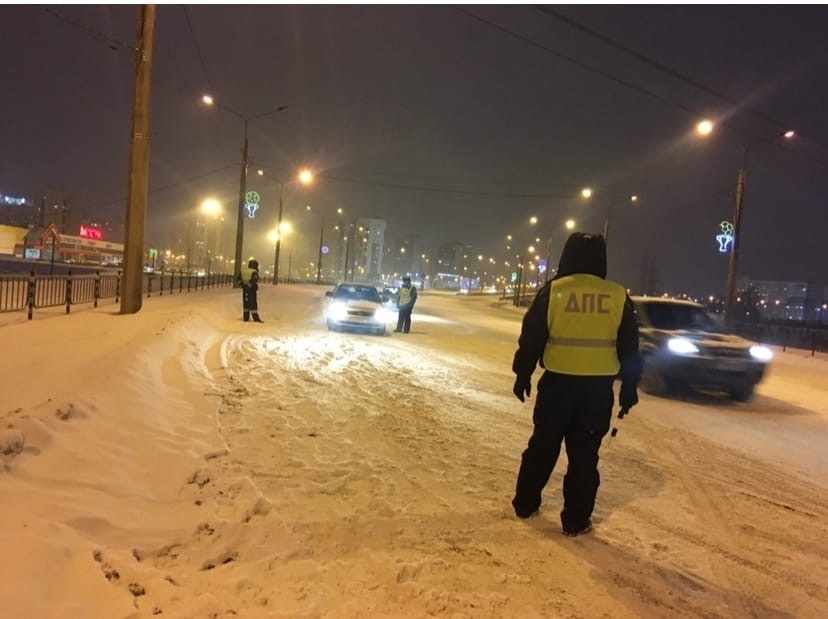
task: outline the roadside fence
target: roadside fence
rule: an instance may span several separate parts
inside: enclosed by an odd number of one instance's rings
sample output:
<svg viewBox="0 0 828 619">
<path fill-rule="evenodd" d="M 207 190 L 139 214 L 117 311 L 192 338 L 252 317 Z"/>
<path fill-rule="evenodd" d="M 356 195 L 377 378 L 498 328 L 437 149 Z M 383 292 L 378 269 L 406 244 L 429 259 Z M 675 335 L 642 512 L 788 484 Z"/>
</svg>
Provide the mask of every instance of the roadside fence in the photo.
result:
<svg viewBox="0 0 828 619">
<path fill-rule="evenodd" d="M 95 308 L 101 299 L 113 299 L 117 304 L 120 300 L 121 272 L 97 272 L 93 274 L 73 275 L 71 271 L 64 275 L 36 275 L 33 271 L 27 275 L 20 274 L 12 275 L 0 274 L 0 313 L 20 311 L 27 311 L 30 321 L 36 309 L 65 306 L 65 313 L 69 314 L 73 305 L 92 303 Z M 143 294 L 148 298 L 157 295 L 191 292 L 218 287 L 233 286 L 233 276 L 229 274 L 212 274 L 204 276 L 170 273 L 149 273 L 143 275 Z"/>
</svg>

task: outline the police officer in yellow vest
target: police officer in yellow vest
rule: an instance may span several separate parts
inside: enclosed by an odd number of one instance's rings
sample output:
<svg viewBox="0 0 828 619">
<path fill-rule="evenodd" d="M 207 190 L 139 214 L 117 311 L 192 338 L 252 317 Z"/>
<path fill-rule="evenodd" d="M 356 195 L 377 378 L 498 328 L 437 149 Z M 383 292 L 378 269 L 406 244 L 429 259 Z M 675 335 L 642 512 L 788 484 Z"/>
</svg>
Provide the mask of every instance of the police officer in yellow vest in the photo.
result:
<svg viewBox="0 0 828 619">
<path fill-rule="evenodd" d="M 526 518 L 537 512 L 541 503 L 541 494 L 550 477 L 564 442 L 568 459 L 568 467 L 563 482 L 563 507 L 561 519 L 564 534 L 570 537 L 592 531 L 591 518 L 600 481 L 597 465 L 600 444 L 610 427 L 614 400 L 613 383 L 616 376 L 621 378 L 620 405 L 629 408 L 638 403 L 637 388 L 642 368 L 637 325 L 632 304 L 622 286 L 606 279 L 606 246 L 603 236 L 574 232 L 565 243 L 555 278 L 541 288 L 524 317 L 518 347 L 513 363 L 516 379 L 513 391 L 521 402 L 531 393 L 531 377 L 538 362 L 545 371 L 539 381 L 533 415 L 534 431 L 522 456 L 513 504 L 517 517 Z"/>
<path fill-rule="evenodd" d="M 243 320 L 246 322 L 250 320 L 251 314 L 254 322 L 263 322 L 259 316 L 257 306 L 257 295 L 259 276 L 259 264 L 257 260 L 251 259 L 246 267 L 242 267 L 239 276 L 239 283 L 242 289 L 243 309 Z"/>
<path fill-rule="evenodd" d="M 396 329 L 393 331 L 396 333 L 409 333 L 411 326 L 411 314 L 414 306 L 417 300 L 417 289 L 412 284 L 410 276 L 404 276 L 402 285 L 397 302 L 398 310 L 398 320 Z"/>
</svg>

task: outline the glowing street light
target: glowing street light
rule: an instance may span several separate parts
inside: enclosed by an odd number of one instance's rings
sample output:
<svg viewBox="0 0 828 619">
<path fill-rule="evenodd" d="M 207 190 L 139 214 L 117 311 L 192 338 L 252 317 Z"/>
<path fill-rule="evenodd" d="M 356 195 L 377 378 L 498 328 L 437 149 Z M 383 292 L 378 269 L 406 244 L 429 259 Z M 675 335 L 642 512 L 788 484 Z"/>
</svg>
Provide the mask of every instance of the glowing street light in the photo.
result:
<svg viewBox="0 0 828 619">
<path fill-rule="evenodd" d="M 201 204 L 200 208 L 202 213 L 206 215 L 215 217 L 222 211 L 222 207 L 219 201 L 215 199 L 209 198 L 204 200 Z"/>
<path fill-rule="evenodd" d="M 714 128 L 714 123 L 708 119 L 704 119 L 696 125 L 696 129 L 697 133 L 703 136 L 707 136 L 711 134 Z"/>
<path fill-rule="evenodd" d="M 795 132 L 792 130 L 787 130 L 787 131 L 783 133 L 783 137 L 787 138 L 785 139 L 790 139 L 794 137 L 795 136 Z"/>
<path fill-rule="evenodd" d="M 581 193 L 582 197 L 587 198 L 587 199 L 592 197 L 593 192 L 591 188 L 587 187 L 586 187 L 582 189 Z"/>
<path fill-rule="evenodd" d="M 529 221 L 530 223 L 530 224 L 534 225 L 538 223 L 538 219 L 536 216 L 532 216 Z"/>
<path fill-rule="evenodd" d="M 313 182 L 314 178 L 313 172 L 306 168 L 300 171 L 298 177 L 299 181 L 303 184 L 308 185 Z"/>
<path fill-rule="evenodd" d="M 565 225 L 566 229 L 570 231 L 574 229 L 576 225 L 576 223 L 574 219 L 568 219 L 565 223 Z"/>
</svg>

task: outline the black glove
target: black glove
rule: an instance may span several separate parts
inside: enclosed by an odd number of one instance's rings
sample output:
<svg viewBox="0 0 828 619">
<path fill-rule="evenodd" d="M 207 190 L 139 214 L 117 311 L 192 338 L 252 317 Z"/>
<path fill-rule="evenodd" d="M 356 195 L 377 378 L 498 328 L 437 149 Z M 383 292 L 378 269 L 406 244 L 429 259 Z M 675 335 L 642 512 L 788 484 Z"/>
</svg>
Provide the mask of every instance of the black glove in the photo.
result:
<svg viewBox="0 0 828 619">
<path fill-rule="evenodd" d="M 637 386 L 635 383 L 622 383 L 619 396 L 619 402 L 622 408 L 630 409 L 638 403 Z"/>
<path fill-rule="evenodd" d="M 518 376 L 515 381 L 513 389 L 513 392 L 518 399 L 522 402 L 524 402 L 526 397 L 530 396 L 531 392 L 531 376 L 525 377 Z"/>
</svg>

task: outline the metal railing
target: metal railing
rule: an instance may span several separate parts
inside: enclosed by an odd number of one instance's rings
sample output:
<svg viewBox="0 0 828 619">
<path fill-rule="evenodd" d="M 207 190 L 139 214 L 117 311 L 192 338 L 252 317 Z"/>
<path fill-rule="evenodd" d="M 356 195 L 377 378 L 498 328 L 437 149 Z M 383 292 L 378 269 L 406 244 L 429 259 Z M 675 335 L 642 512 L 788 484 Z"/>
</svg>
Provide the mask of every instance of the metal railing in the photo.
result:
<svg viewBox="0 0 828 619">
<path fill-rule="evenodd" d="M 28 317 L 31 321 L 35 309 L 65 306 L 65 313 L 70 313 L 72 305 L 91 304 L 96 308 L 100 299 L 112 299 L 119 303 L 121 284 L 121 271 L 79 275 L 72 275 L 71 271 L 64 275 L 36 275 L 33 271 L 27 275 L 0 275 L 0 312 L 28 311 Z M 204 276 L 170 273 L 144 273 L 142 293 L 148 298 L 155 294 L 159 295 L 189 292 L 233 285 L 233 276 L 229 274 L 212 274 Z"/>
<path fill-rule="evenodd" d="M 783 321 L 785 322 L 776 322 L 736 323 L 735 328 L 736 333 L 750 339 L 766 344 L 780 346 L 784 349 L 793 348 L 809 350 L 813 356 L 818 352 L 828 352 L 828 325 L 812 324 L 801 322 Z"/>
</svg>

